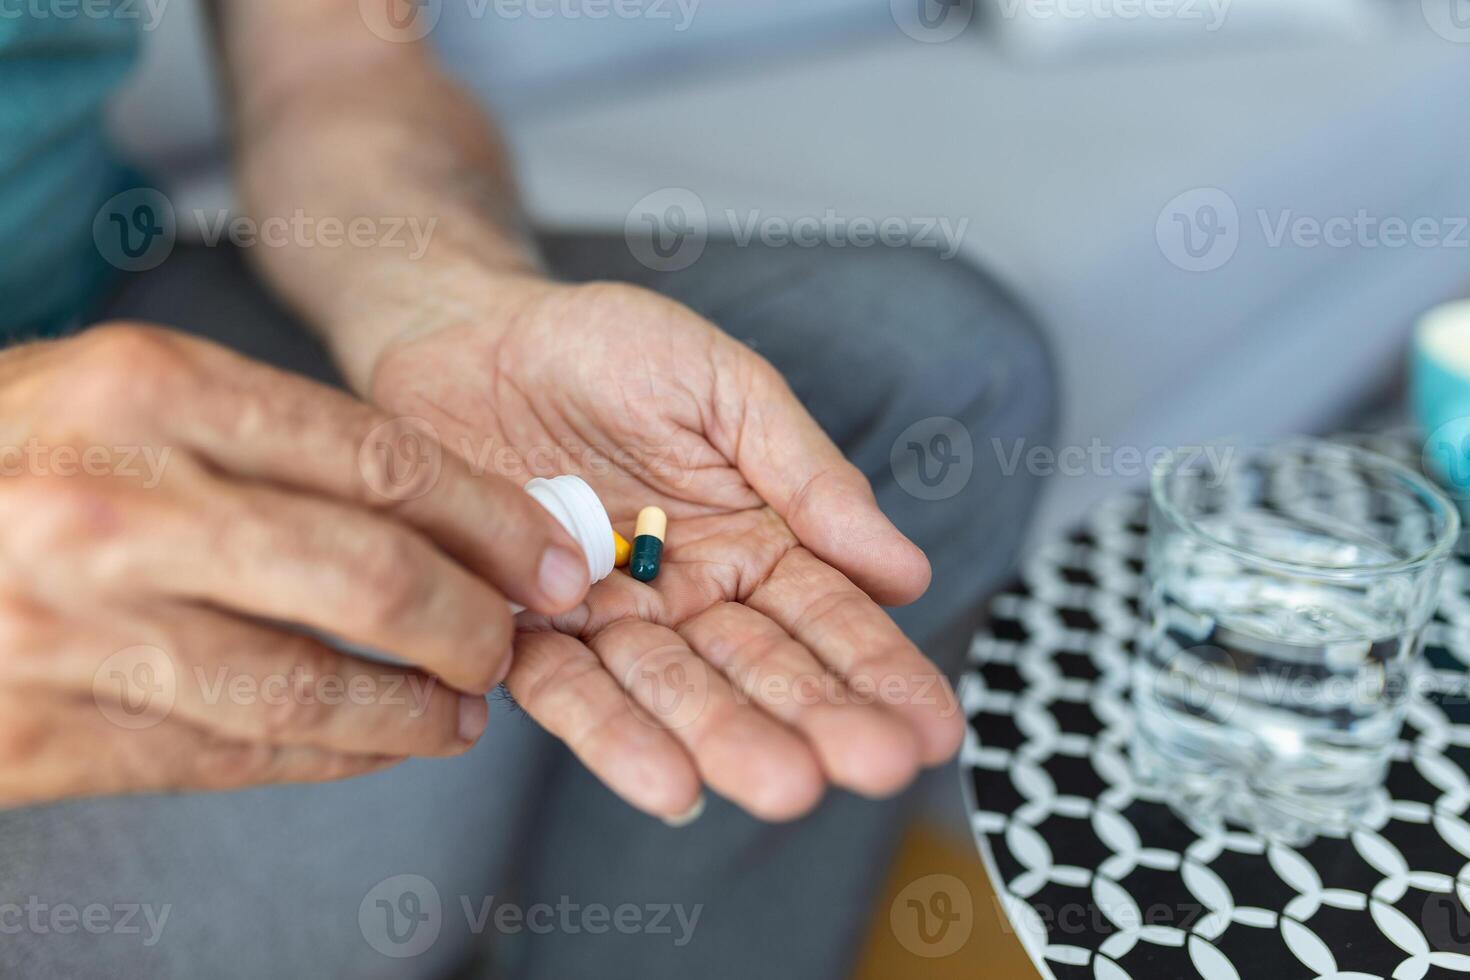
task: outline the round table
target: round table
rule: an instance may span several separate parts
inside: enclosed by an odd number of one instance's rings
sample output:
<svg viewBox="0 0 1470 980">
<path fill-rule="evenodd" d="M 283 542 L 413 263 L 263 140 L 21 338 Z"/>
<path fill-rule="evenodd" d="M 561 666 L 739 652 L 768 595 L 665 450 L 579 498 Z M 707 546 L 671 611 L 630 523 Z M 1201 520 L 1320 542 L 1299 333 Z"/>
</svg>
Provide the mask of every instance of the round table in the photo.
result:
<svg viewBox="0 0 1470 980">
<path fill-rule="evenodd" d="M 960 694 L 970 725 L 960 764 L 973 830 L 1006 919 L 1044 976 L 1067 980 L 1368 978 L 1446 978 L 1470 975 L 1470 639 L 1470 553 L 1463 548 L 1445 575 L 1441 605 L 1427 631 L 1424 669 L 1386 781 L 1367 815 L 1349 834 L 1290 848 L 1233 825 L 1188 822 L 1134 781 L 1128 758 L 1131 712 L 1128 664 L 1141 625 L 1146 498 L 1136 494 L 1113 499 L 1076 531 L 1027 555 L 1018 579 L 991 602 L 988 626 L 975 638 Z M 1356 438 L 1352 441 L 1417 466 L 1419 441 L 1402 434 Z"/>
</svg>

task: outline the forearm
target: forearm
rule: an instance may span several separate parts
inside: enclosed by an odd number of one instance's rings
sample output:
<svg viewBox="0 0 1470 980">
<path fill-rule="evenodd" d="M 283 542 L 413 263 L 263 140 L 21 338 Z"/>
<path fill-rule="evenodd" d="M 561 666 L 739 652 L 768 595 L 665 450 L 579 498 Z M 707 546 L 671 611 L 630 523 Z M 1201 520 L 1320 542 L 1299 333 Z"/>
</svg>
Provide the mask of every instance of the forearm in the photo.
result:
<svg viewBox="0 0 1470 980">
<path fill-rule="evenodd" d="M 499 139 L 483 110 L 438 70 L 424 44 L 386 42 L 371 32 L 359 16 L 357 0 L 219 0 L 217 17 L 229 73 L 242 204 L 251 218 L 283 227 L 312 229 L 328 218 L 361 232 L 345 242 L 296 233 L 250 253 L 265 277 L 324 337 L 350 380 L 364 391 L 378 353 L 391 341 L 460 321 L 468 308 L 484 311 L 486 278 L 535 276 L 534 248 L 524 238 L 511 170 Z"/>
</svg>

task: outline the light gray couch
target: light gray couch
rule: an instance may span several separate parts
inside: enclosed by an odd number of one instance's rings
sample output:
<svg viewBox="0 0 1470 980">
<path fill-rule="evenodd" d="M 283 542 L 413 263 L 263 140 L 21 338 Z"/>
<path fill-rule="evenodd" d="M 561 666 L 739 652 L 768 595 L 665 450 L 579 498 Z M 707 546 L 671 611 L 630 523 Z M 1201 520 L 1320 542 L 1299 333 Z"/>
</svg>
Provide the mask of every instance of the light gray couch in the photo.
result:
<svg viewBox="0 0 1470 980">
<path fill-rule="evenodd" d="M 1456 216 L 1470 215 L 1470 170 L 1463 165 L 1470 126 L 1470 48 L 1434 33 L 1418 16 L 1383 21 L 1374 34 L 1284 38 L 1227 28 L 1177 50 L 1154 47 L 1141 56 L 1017 63 L 973 29 L 947 43 L 920 43 L 897 29 L 885 0 L 704 0 L 686 32 L 668 23 L 474 19 L 469 0 L 444 0 L 444 22 L 434 36 L 450 66 L 501 113 L 520 160 L 531 211 L 553 225 L 620 229 L 637 201 L 662 187 L 693 189 L 711 215 L 947 216 L 968 221 L 963 253 L 996 269 L 1045 322 L 1060 364 L 1065 404 L 1062 445 L 1145 449 L 1227 434 L 1313 430 L 1397 370 L 1407 325 L 1420 310 L 1455 293 L 1470 273 L 1470 247 L 1272 244 L 1268 230 L 1284 219 L 1367 216 L 1434 219 L 1447 235 Z M 119 110 L 119 130 L 166 171 L 183 206 L 225 203 L 229 189 L 217 164 L 218 122 L 201 76 L 208 70 L 190 3 L 175 3 L 143 77 Z M 1208 273 L 1183 270 L 1168 203 L 1201 187 L 1224 190 L 1238 211 L 1239 246 L 1228 262 Z M 1102 470 L 1054 480 L 1042 526 L 1066 522 L 1125 479 Z M 1015 38 L 1017 25 L 1001 21 L 994 35 Z M 976 433 L 977 452 L 995 451 L 983 433 Z"/>
</svg>

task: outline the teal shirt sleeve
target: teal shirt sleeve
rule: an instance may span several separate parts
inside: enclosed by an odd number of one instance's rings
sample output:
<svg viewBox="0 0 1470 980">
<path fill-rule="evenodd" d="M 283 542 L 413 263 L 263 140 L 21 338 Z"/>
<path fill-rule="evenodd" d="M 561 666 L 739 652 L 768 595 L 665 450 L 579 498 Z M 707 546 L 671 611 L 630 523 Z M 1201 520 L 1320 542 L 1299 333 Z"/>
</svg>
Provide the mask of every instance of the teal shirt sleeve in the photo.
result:
<svg viewBox="0 0 1470 980">
<path fill-rule="evenodd" d="M 54 334 L 75 320 L 96 297 L 112 271 L 93 242 L 93 221 L 103 203 L 123 187 L 124 172 L 107 146 L 103 126 L 104 101 L 126 75 L 137 55 L 136 21 L 122 16 L 77 15 L 66 19 L 34 14 L 31 4 L 0 3 L 0 343 L 19 337 Z"/>
</svg>

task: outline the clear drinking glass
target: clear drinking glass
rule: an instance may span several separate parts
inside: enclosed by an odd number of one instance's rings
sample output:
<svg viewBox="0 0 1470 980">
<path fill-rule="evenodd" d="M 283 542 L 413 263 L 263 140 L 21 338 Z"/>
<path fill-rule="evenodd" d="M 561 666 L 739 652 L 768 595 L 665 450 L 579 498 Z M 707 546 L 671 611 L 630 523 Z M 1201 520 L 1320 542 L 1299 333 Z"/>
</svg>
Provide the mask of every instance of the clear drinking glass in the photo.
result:
<svg viewBox="0 0 1470 980">
<path fill-rule="evenodd" d="M 1414 664 L 1422 648 L 1422 632 L 1435 607 L 1442 570 L 1458 539 L 1460 521 L 1453 504 L 1428 481 L 1388 458 L 1355 448 L 1303 439 L 1263 445 L 1224 444 L 1172 454 L 1153 473 L 1147 563 L 1146 629 L 1132 672 L 1136 722 L 1132 749 L 1137 776 L 1188 814 L 1229 818 L 1278 837 L 1299 840 L 1318 832 L 1341 832 L 1362 812 L 1382 780 L 1405 714 Z"/>
</svg>

